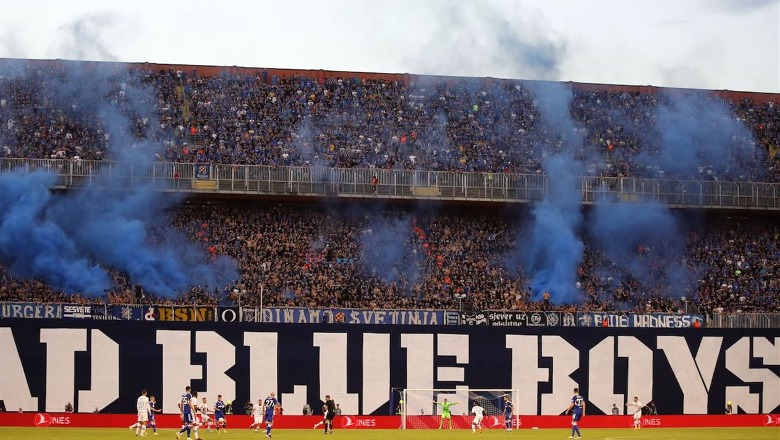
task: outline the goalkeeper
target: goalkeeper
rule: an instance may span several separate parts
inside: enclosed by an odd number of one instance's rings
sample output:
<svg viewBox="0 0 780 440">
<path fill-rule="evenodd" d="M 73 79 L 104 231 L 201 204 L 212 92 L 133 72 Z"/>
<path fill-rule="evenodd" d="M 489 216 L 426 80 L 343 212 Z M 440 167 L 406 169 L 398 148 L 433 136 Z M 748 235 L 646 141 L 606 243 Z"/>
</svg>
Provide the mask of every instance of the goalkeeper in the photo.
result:
<svg viewBox="0 0 780 440">
<path fill-rule="evenodd" d="M 459 404 L 456 402 L 449 403 L 446 398 L 441 402 L 434 401 L 434 404 L 442 406 L 442 412 L 440 421 L 440 425 L 439 429 L 442 429 L 445 419 L 448 420 L 449 429 L 452 429 L 452 423 L 451 406 Z"/>
</svg>

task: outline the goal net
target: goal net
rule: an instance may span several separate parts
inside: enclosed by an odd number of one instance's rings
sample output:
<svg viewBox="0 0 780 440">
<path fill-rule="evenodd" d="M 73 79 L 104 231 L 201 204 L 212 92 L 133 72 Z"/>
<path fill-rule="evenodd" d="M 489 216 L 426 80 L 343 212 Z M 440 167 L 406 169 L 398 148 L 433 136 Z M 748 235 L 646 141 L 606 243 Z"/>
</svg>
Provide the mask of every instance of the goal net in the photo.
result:
<svg viewBox="0 0 780 440">
<path fill-rule="evenodd" d="M 470 428 L 474 415 L 471 411 L 475 404 L 484 408 L 484 417 L 481 424 L 483 428 L 492 429 L 506 429 L 505 417 L 507 406 L 505 396 L 516 406 L 516 399 L 519 395 L 518 390 L 510 389 L 476 389 L 458 388 L 456 389 L 404 389 L 402 396 L 401 409 L 403 429 L 426 429 L 451 428 Z M 443 406 L 445 398 L 450 405 L 451 421 L 442 418 Z M 519 414 L 513 410 L 511 420 L 511 427 L 516 428 L 520 426 Z"/>
</svg>

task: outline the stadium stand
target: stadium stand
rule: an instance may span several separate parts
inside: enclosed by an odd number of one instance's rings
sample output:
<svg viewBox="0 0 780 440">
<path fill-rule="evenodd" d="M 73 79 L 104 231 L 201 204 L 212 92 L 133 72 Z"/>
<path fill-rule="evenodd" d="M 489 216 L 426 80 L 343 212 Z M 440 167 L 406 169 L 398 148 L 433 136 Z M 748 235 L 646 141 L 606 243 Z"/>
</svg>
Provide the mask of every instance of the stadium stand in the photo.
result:
<svg viewBox="0 0 780 440">
<path fill-rule="evenodd" d="M 161 304 L 197 304 L 214 305 L 229 298 L 234 289 L 249 292 L 243 298 L 244 306 L 259 306 L 261 283 L 264 288 L 264 306 L 458 309 L 456 294 L 467 293 L 466 306 L 478 309 L 543 310 L 543 301 L 532 301 L 529 290 L 530 280 L 514 250 L 527 231 L 515 216 L 492 213 L 476 214 L 449 210 L 445 213 L 415 214 L 400 211 L 347 213 L 292 205 L 239 205 L 217 206 L 206 204 L 178 209 L 172 213 L 173 225 L 203 246 L 204 253 L 229 255 L 237 259 L 243 276 L 231 286 L 196 286 L 175 299 L 150 295 L 149 299 Z M 579 271 L 576 292 L 583 302 L 557 305 L 558 310 L 602 311 L 613 310 L 678 312 L 686 306 L 678 298 L 685 295 L 701 313 L 748 311 L 780 312 L 780 282 L 775 275 L 780 269 L 780 232 L 770 220 L 719 218 L 685 228 L 690 242 L 678 261 L 667 261 L 649 244 L 637 248 L 635 254 L 651 277 L 641 280 L 596 249 L 590 239 Z M 0 300 L 45 302 L 64 301 L 87 302 L 107 300 L 61 293 L 36 280 L 18 279 L 3 271 L 0 278 Z M 676 299 L 665 290 L 666 267 L 685 264 L 697 277 L 675 291 Z M 127 278 L 113 271 L 113 286 L 108 301 L 117 304 L 134 302 L 132 285 Z M 399 230 L 407 231 L 402 241 L 396 234 Z"/>
<path fill-rule="evenodd" d="M 151 140 L 160 151 L 158 159 L 175 162 L 196 162 L 471 171 L 527 173 L 544 173 L 543 158 L 570 143 L 575 158 L 582 163 L 580 175 L 683 178 L 771 182 L 779 182 L 777 149 L 780 142 L 780 113 L 772 100 L 755 105 L 748 97 L 736 103 L 704 91 L 679 90 L 644 93 L 584 85 L 570 88 L 572 96 L 568 108 L 576 136 L 562 131 L 544 119 L 539 97 L 547 92 L 532 82 L 471 79 L 364 79 L 333 76 L 319 79 L 300 75 L 285 77 L 240 72 L 209 77 L 179 70 L 141 70 L 117 67 L 90 71 L 23 64 L 0 78 L 1 157 L 107 159 L 116 158 L 118 152 L 110 146 Z M 667 143 L 660 122 L 668 112 L 681 112 L 679 103 L 695 114 L 720 106 L 725 113 L 701 120 L 701 128 L 689 136 L 693 144 L 711 142 L 706 133 L 730 122 L 746 129 L 722 132 L 729 137 L 716 156 L 719 161 L 731 164 L 725 169 L 712 165 L 713 155 L 701 154 L 684 170 L 665 169 L 662 151 Z M 131 124 L 128 130 L 111 130 L 111 121 L 101 119 L 100 104 L 115 107 Z M 86 81 L 102 84 L 91 88 L 79 86 Z M 149 108 L 149 114 L 142 114 L 138 108 Z M 109 92 L 96 97 L 97 90 Z"/>
<path fill-rule="evenodd" d="M 570 85 L 568 132 L 545 118 L 539 83 L 467 78 L 426 78 L 409 76 L 285 75 L 256 70 L 225 69 L 219 74 L 199 74 L 196 69 L 109 65 L 78 69 L 58 63 L 8 62 L 0 70 L 0 157 L 116 160 L 128 151 L 156 151 L 157 161 L 471 171 L 498 173 L 545 173 L 545 157 L 569 148 L 583 175 L 779 182 L 777 147 L 780 143 L 780 111 L 770 99 L 732 101 L 718 94 L 699 91 L 630 90 L 591 85 Z M 456 293 L 468 293 L 467 307 L 482 309 L 539 310 L 545 305 L 529 296 L 530 280 L 513 252 L 525 229 L 509 216 L 448 212 L 417 214 L 398 212 L 333 212 L 297 206 L 184 206 L 171 213 L 172 225 L 203 245 L 206 254 L 233 256 L 239 263 L 243 277 L 230 286 L 197 286 L 175 298 L 153 298 L 160 303 L 211 304 L 226 300 L 234 290 L 249 292 L 243 305 L 257 305 L 259 285 L 263 285 L 265 305 L 457 309 Z M 563 310 L 677 311 L 687 306 L 659 287 L 669 265 L 687 265 L 697 280 L 684 294 L 704 313 L 723 311 L 780 311 L 780 243 L 776 224 L 754 218 L 711 221 L 687 228 L 688 245 L 680 261 L 665 261 L 646 247 L 636 249 L 652 276 L 640 281 L 631 273 L 616 268 L 588 237 L 576 288 L 585 301 L 555 306 Z M 666 140 L 658 122 L 683 103 L 701 111 L 721 106 L 726 112 L 702 121 L 705 133 L 727 123 L 738 127 L 727 136 L 717 158 L 729 166 L 717 166 L 707 154 L 698 155 L 686 170 L 669 167 L 663 157 Z M 89 302 L 104 300 L 56 291 L 40 281 L 16 278 L 0 267 L 0 300 Z M 375 260 L 388 246 L 376 231 L 391 230 L 399 221 L 409 226 L 391 261 Z M 107 300 L 113 303 L 134 302 L 132 285 L 125 275 L 112 271 L 113 285 Z M 125 118 L 121 129 L 106 115 L 105 108 Z M 706 135 L 694 133 L 693 144 L 707 143 Z"/>
</svg>

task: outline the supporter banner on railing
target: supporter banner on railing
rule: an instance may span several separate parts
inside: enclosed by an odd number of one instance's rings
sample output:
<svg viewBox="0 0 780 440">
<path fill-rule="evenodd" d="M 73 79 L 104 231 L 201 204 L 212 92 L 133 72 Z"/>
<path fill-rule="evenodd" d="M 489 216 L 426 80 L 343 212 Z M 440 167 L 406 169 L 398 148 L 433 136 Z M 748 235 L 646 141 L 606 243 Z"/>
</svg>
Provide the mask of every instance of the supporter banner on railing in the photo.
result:
<svg viewBox="0 0 780 440">
<path fill-rule="evenodd" d="M 461 312 L 461 324 L 466 325 L 482 325 L 502 327 L 554 327 L 558 326 L 569 327 L 575 327 L 577 322 L 575 314 L 571 313 L 555 312 L 515 312 L 493 311 L 483 311 L 479 312 Z"/>
<path fill-rule="evenodd" d="M 648 313 L 644 314 L 626 313 L 579 312 L 577 315 L 578 325 L 584 327 L 623 327 L 646 328 L 676 328 L 699 327 L 704 323 L 704 315 L 688 314 Z"/>
<path fill-rule="evenodd" d="M 388 324 L 411 325 L 459 325 L 459 317 L 457 312 L 437 310 L 375 310 L 357 309 L 253 308 L 197 306 L 120 305 L 86 305 L 19 303 L 0 303 L 0 318 L 70 318 L 104 320 L 151 321 L 171 321 L 206 322 L 210 321 L 231 322 L 312 323 L 341 324 Z M 544 317 L 545 324 L 549 318 Z M 550 316 L 549 320 L 557 319 Z"/>
<path fill-rule="evenodd" d="M 211 168 L 210 164 L 194 164 L 194 174 L 196 179 L 203 180 L 211 178 Z"/>
<path fill-rule="evenodd" d="M 62 312 L 63 318 L 88 319 L 92 319 L 93 315 L 93 305 L 86 305 L 64 304 L 62 307 Z"/>
<path fill-rule="evenodd" d="M 152 316 L 151 313 L 152 306 L 130 305 L 97 305 L 93 307 L 92 319 L 101 320 L 151 320 Z"/>
<path fill-rule="evenodd" d="M 390 324 L 413 325 L 445 325 L 445 312 L 441 310 L 378 310 L 356 309 L 321 309 L 299 308 L 263 308 L 257 320 L 262 322 L 279 323 L 307 323 L 358 324 Z"/>
<path fill-rule="evenodd" d="M 260 315 L 261 317 L 260 309 L 254 308 L 240 308 L 240 311 L 242 319 L 241 320 L 245 322 L 260 322 Z"/>
<path fill-rule="evenodd" d="M 495 311 L 461 312 L 436 310 L 371 310 L 361 309 L 253 308 L 196 306 L 120 305 L 91 305 L 21 303 L 0 303 L 0 318 L 59 318 L 109 320 L 183 321 L 195 321 L 295 323 L 358 324 L 443 325 L 477 325 L 502 327 L 615 327 L 652 328 L 677 328 L 700 327 L 706 322 L 704 316 L 696 314 L 635 313 L 567 312 L 529 312 Z"/>
<path fill-rule="evenodd" d="M 217 307 L 216 320 L 222 322 L 237 322 L 241 320 L 241 309 L 237 307 Z"/>
<path fill-rule="evenodd" d="M 217 315 L 216 308 L 207 306 L 182 306 L 130 305 L 109 305 L 107 306 L 93 306 L 92 318 L 99 320 L 134 320 L 159 321 L 202 322 L 218 320 Z"/>
<path fill-rule="evenodd" d="M 197 306 L 166 306 L 164 307 L 157 307 L 157 309 L 152 311 L 153 320 L 160 321 L 170 321 L 203 322 L 216 321 L 216 311 L 215 307 Z"/>
<path fill-rule="evenodd" d="M 21 302 L 13 303 L 8 302 L 4 303 L 0 303 L 0 318 L 63 318 L 62 304 L 57 304 L 25 303 Z"/>
</svg>

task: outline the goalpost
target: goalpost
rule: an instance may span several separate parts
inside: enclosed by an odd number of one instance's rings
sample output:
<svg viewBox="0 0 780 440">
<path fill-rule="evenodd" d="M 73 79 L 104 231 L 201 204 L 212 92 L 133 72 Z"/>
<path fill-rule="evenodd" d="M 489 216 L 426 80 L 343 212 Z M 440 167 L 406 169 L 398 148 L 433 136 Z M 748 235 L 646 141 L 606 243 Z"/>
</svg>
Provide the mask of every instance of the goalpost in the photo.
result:
<svg viewBox="0 0 780 440">
<path fill-rule="evenodd" d="M 404 389 L 402 394 L 401 425 L 402 429 L 439 429 L 441 420 L 442 406 L 436 403 L 442 403 L 446 398 L 450 404 L 455 402 L 451 409 L 453 428 L 469 429 L 474 416 L 471 412 L 472 407 L 477 404 L 485 409 L 482 427 L 489 429 L 505 429 L 505 397 L 509 397 L 515 408 L 512 417 L 512 428 L 518 428 L 520 424 L 519 416 L 516 410 L 519 393 L 517 389 L 479 389 L 458 388 L 454 389 Z M 445 422 L 444 429 L 449 428 Z"/>
</svg>

